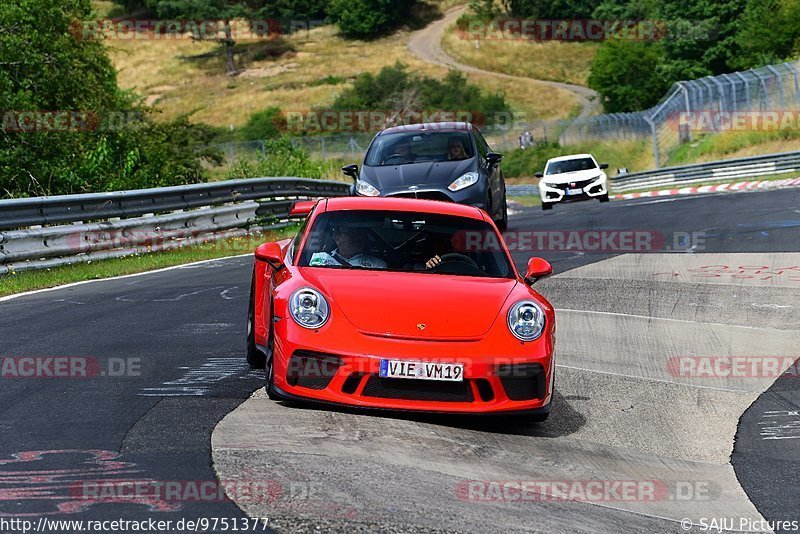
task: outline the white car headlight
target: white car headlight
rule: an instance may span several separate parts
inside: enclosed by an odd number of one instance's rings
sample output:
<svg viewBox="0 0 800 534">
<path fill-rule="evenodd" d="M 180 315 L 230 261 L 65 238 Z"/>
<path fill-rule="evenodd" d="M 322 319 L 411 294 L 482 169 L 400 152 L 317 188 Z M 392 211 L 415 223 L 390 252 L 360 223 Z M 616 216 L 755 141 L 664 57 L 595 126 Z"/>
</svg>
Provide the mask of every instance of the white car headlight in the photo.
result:
<svg viewBox="0 0 800 534">
<path fill-rule="evenodd" d="M 454 192 L 458 191 L 475 184 L 479 181 L 479 176 L 480 176 L 478 172 L 468 172 L 457 179 L 451 183 L 448 187 L 449 190 Z"/>
<path fill-rule="evenodd" d="M 290 298 L 290 313 L 292 317 L 300 326 L 311 329 L 316 329 L 324 325 L 327 321 L 329 317 L 329 306 L 323 295 L 315 289 L 308 287 L 303 287 L 295 291 Z"/>
<path fill-rule="evenodd" d="M 509 311 L 507 322 L 509 329 L 513 335 L 522 341 L 532 341 L 541 336 L 545 326 L 545 315 L 543 310 L 536 302 L 529 300 L 522 300 L 513 305 Z"/>
<path fill-rule="evenodd" d="M 370 184 L 359 179 L 356 183 L 356 189 L 357 193 L 364 196 L 375 197 L 380 196 L 380 191 L 376 188 Z"/>
</svg>

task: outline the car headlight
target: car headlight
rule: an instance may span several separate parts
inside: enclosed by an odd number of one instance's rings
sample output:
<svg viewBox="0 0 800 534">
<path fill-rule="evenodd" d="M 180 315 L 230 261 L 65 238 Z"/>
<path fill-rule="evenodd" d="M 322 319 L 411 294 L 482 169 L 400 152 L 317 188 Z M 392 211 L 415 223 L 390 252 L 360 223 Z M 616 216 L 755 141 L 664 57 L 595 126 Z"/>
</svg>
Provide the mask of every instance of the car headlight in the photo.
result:
<svg viewBox="0 0 800 534">
<path fill-rule="evenodd" d="M 448 187 L 449 190 L 454 192 L 458 191 L 475 184 L 479 181 L 479 172 L 468 172 L 457 179 L 451 183 Z"/>
<path fill-rule="evenodd" d="M 536 302 L 529 300 L 522 300 L 513 305 L 509 311 L 507 322 L 509 329 L 513 335 L 522 341 L 532 341 L 541 336 L 545 326 L 545 315 L 543 310 Z"/>
<path fill-rule="evenodd" d="M 290 313 L 292 317 L 300 326 L 311 329 L 316 329 L 324 325 L 329 317 L 329 306 L 323 295 L 318 291 L 309 287 L 304 287 L 295 291 L 290 298 Z"/>
<path fill-rule="evenodd" d="M 364 196 L 375 197 L 380 195 L 380 191 L 376 188 L 370 184 L 359 179 L 356 183 L 356 189 L 357 193 Z"/>
</svg>

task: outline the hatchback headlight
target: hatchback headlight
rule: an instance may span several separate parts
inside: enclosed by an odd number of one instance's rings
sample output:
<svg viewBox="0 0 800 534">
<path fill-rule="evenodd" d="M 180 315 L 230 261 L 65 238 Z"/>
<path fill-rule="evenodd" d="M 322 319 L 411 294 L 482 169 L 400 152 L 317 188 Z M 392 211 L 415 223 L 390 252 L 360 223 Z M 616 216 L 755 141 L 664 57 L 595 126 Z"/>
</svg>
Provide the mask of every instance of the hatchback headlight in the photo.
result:
<svg viewBox="0 0 800 534">
<path fill-rule="evenodd" d="M 479 172 L 468 172 L 457 179 L 451 183 L 448 187 L 449 190 L 454 192 L 458 191 L 475 184 L 479 181 Z"/>
<path fill-rule="evenodd" d="M 545 326 L 545 315 L 543 310 L 536 302 L 529 300 L 524 300 L 518 302 L 512 306 L 508 313 L 507 323 L 510 331 L 516 337 L 522 341 L 532 341 L 541 336 Z"/>
<path fill-rule="evenodd" d="M 356 190 L 358 194 L 365 196 L 372 197 L 376 197 L 380 195 L 380 191 L 376 188 L 370 184 L 362 180 L 358 180 L 356 184 Z"/>
<path fill-rule="evenodd" d="M 300 326 L 311 329 L 316 329 L 324 325 L 327 321 L 329 317 L 329 306 L 323 295 L 318 291 L 309 287 L 304 287 L 295 291 L 290 298 L 290 313 L 292 317 Z"/>
</svg>

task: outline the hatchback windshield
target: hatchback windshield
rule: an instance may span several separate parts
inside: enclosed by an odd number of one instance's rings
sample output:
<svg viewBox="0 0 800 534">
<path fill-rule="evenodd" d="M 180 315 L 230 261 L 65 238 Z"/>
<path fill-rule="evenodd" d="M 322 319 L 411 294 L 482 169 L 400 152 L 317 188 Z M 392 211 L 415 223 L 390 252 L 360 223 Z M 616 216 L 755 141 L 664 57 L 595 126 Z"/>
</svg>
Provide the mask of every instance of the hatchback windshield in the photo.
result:
<svg viewBox="0 0 800 534">
<path fill-rule="evenodd" d="M 372 166 L 380 166 L 427 162 L 455 161 L 473 158 L 473 149 L 469 133 L 464 131 L 445 131 L 423 132 L 401 132 L 382 135 L 377 137 L 371 145 L 365 158 L 365 165 Z"/>
<path fill-rule="evenodd" d="M 500 238 L 492 227 L 484 221 L 448 215 L 412 212 L 372 211 L 340 211 L 320 214 L 315 220 L 302 251 L 298 265 L 304 267 L 381 270 L 503 278 L 514 278 L 514 272 L 507 255 L 500 245 Z"/>
<path fill-rule="evenodd" d="M 549 175 L 573 172 L 598 168 L 596 164 L 591 158 L 577 158 L 579 159 L 574 159 L 550 162 L 547 167 L 545 174 Z"/>
</svg>

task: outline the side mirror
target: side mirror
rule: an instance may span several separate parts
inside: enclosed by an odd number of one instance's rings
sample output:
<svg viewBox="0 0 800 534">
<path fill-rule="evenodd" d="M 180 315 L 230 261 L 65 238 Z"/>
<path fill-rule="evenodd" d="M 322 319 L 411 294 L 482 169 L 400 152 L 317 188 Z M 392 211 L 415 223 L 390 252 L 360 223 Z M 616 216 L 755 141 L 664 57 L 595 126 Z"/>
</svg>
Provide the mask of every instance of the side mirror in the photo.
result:
<svg viewBox="0 0 800 534">
<path fill-rule="evenodd" d="M 255 254 L 256 259 L 260 261 L 266 262 L 278 270 L 282 269 L 284 267 L 282 251 L 280 245 L 274 242 L 269 242 L 261 245 L 256 249 Z"/>
<path fill-rule="evenodd" d="M 527 271 L 525 277 L 525 282 L 530 285 L 541 279 L 551 275 L 553 271 L 551 264 L 547 261 L 538 257 L 531 257 L 527 266 Z"/>
<path fill-rule="evenodd" d="M 302 201 L 298 201 L 294 202 L 291 208 L 289 213 L 289 217 L 305 217 L 311 212 L 318 201 L 316 200 L 306 200 Z"/>
<path fill-rule="evenodd" d="M 502 160 L 503 159 L 503 155 L 499 153 L 494 152 L 491 152 L 487 153 L 486 158 L 487 162 L 491 165 L 495 165 L 499 164 Z"/>
<path fill-rule="evenodd" d="M 606 169 L 610 166 L 609 165 L 608 163 L 603 163 L 599 165 L 599 168 L 602 170 Z"/>
<path fill-rule="evenodd" d="M 354 164 L 350 164 L 343 167 L 341 169 L 344 175 L 350 177 L 354 180 L 358 180 L 358 165 Z"/>
<path fill-rule="evenodd" d="M 543 178 L 543 173 L 541 172 L 537 172 L 533 175 L 537 178 Z"/>
</svg>

